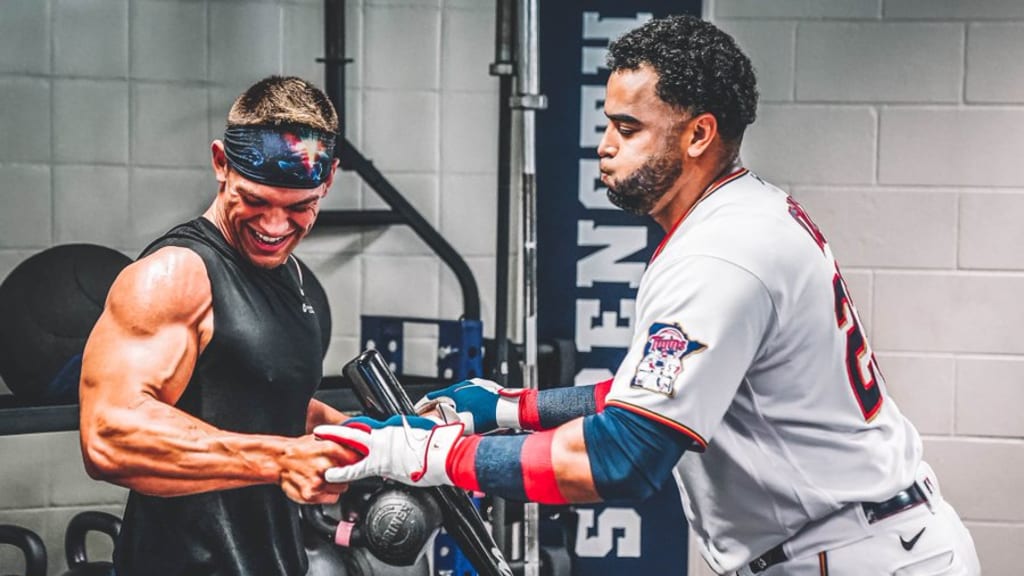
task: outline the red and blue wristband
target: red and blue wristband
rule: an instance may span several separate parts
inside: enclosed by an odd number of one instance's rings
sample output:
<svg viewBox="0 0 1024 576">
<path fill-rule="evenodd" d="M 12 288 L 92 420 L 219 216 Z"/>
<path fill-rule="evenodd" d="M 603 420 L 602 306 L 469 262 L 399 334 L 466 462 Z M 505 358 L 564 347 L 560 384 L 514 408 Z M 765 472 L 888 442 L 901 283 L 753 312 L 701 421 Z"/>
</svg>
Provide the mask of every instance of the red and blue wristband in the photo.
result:
<svg viewBox="0 0 1024 576">
<path fill-rule="evenodd" d="M 549 430 L 574 419 L 599 412 L 604 409 L 605 399 L 611 387 L 612 379 L 590 386 L 565 387 L 542 390 L 526 390 L 520 395 L 519 406 L 519 419 L 521 427 L 525 430 Z"/>
<path fill-rule="evenodd" d="M 463 439 L 453 450 L 448 462 L 448 474 L 455 485 L 464 489 L 478 491 L 516 501 L 530 501 L 545 504 L 563 504 L 567 503 L 558 485 L 553 466 L 551 453 L 554 430 L 524 435 L 496 436 L 473 436 Z"/>
</svg>

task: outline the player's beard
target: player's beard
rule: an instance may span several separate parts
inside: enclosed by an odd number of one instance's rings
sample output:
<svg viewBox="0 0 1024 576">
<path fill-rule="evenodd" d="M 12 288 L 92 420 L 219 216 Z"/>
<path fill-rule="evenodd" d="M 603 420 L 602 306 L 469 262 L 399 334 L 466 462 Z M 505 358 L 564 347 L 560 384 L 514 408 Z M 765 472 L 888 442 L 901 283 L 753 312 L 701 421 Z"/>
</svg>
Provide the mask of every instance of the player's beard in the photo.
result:
<svg viewBox="0 0 1024 576">
<path fill-rule="evenodd" d="M 621 180 L 608 187 L 607 195 L 611 203 L 627 212 L 638 215 L 648 215 L 658 201 L 675 183 L 683 172 L 683 162 L 681 157 L 669 148 L 655 156 L 650 157 L 643 165 Z"/>
</svg>

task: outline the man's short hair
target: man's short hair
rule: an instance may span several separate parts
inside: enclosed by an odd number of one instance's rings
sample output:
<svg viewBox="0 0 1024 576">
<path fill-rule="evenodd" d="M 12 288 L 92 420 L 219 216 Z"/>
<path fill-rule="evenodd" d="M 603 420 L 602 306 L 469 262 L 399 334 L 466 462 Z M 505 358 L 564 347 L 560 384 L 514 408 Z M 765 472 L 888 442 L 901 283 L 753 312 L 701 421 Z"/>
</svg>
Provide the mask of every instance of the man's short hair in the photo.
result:
<svg viewBox="0 0 1024 576">
<path fill-rule="evenodd" d="M 635 70 L 644 64 L 652 67 L 659 77 L 655 92 L 666 103 L 694 115 L 708 112 L 715 116 L 722 139 L 731 142 L 741 138 L 746 127 L 755 121 L 758 94 L 753 66 L 732 37 L 713 25 L 691 16 L 676 15 L 650 21 L 618 38 L 610 45 L 607 60 L 608 66 L 613 72 L 621 69 Z"/>
<path fill-rule="evenodd" d="M 229 112 L 227 122 L 228 127 L 243 126 L 279 126 L 286 125 L 307 127 L 324 133 L 337 134 L 339 129 L 337 114 L 334 107 L 323 91 L 303 79 L 296 77 L 284 77 L 275 75 L 263 79 L 252 86 L 236 99 Z"/>
</svg>

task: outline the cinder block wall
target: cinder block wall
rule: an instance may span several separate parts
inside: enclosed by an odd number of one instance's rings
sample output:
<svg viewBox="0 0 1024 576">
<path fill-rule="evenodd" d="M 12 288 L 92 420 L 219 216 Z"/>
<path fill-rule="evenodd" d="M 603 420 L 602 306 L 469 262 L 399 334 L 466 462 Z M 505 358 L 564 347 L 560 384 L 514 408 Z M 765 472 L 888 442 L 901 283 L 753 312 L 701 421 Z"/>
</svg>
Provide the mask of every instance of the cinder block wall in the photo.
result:
<svg viewBox="0 0 1024 576">
<path fill-rule="evenodd" d="M 229 104 L 249 84 L 270 73 L 295 74 L 323 83 L 323 9 L 323 0 L 8 0 L 0 8 L 0 254 L 0 279 L 31 254 L 60 243 L 87 242 L 113 247 L 133 257 L 152 239 L 174 224 L 202 213 L 217 191 L 209 164 L 209 142 L 221 135 Z M 346 135 L 465 257 L 480 286 L 483 313 L 490 335 L 494 287 L 497 83 L 487 72 L 494 53 L 494 0 L 347 0 L 347 53 L 355 61 L 347 68 Z M 454 319 L 462 313 L 462 300 L 455 277 L 407 227 L 316 231 L 298 250 L 330 294 L 334 330 L 324 372 L 334 374 L 358 352 L 359 314 L 389 314 Z M 82 510 L 97 509 L 120 514 L 127 491 L 88 479 L 82 467 L 76 431 L 0 438 L 0 521 L 21 524 L 42 534 L 49 550 L 51 576 L 64 572 L 63 532 L 69 517 Z M 352 173 L 341 174 L 326 200 L 325 208 L 385 208 L 385 204 Z M 0 565 L 5 573 L 22 571 L 20 556 L 6 546 L 0 548 Z M 417 366 L 430 367 L 429 337 L 410 342 Z M 111 547 L 100 537 L 89 539 L 101 559 Z"/>
<path fill-rule="evenodd" d="M 974 535 L 985 575 L 1019 574 L 1017 557 L 1024 546 L 1024 509 L 1015 493 L 1024 483 L 1024 423 L 1019 408 L 1024 402 L 1024 347 L 1017 330 L 1024 317 L 1024 225 L 1024 176 L 1019 167 L 1024 148 L 1024 3 L 995 0 L 708 0 L 705 15 L 735 36 L 757 67 L 762 96 L 759 117 L 744 143 L 744 163 L 768 179 L 791 191 L 821 227 L 840 261 L 893 396 L 924 436 L 925 457 L 937 471 L 946 497 L 955 505 Z M 710 574 L 699 560 L 693 561 L 691 574 Z"/>
</svg>

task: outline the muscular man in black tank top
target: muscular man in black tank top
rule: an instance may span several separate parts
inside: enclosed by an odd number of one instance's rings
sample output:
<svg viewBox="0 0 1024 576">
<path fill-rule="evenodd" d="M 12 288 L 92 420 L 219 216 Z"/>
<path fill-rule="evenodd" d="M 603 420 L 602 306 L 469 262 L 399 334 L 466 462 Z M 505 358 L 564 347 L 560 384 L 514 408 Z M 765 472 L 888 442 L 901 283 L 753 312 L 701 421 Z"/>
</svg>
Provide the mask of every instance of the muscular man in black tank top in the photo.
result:
<svg viewBox="0 0 1024 576">
<path fill-rule="evenodd" d="M 298 504 L 335 502 L 346 487 L 324 482 L 324 470 L 352 462 L 358 456 L 334 443 L 314 439 L 311 427 L 346 419 L 341 413 L 311 397 L 322 377 L 320 334 L 315 310 L 303 292 L 301 272 L 291 252 L 312 227 L 337 167 L 332 150 L 338 126 L 335 110 L 320 90 L 297 78 L 270 77 L 249 88 L 232 106 L 224 139 L 212 142 L 212 163 L 220 190 L 204 215 L 175 228 L 149 246 L 117 279 L 85 349 L 81 390 L 81 437 L 85 466 L 90 475 L 130 488 L 122 531 L 114 552 L 117 575 L 302 575 L 308 568 L 298 526 Z"/>
</svg>

